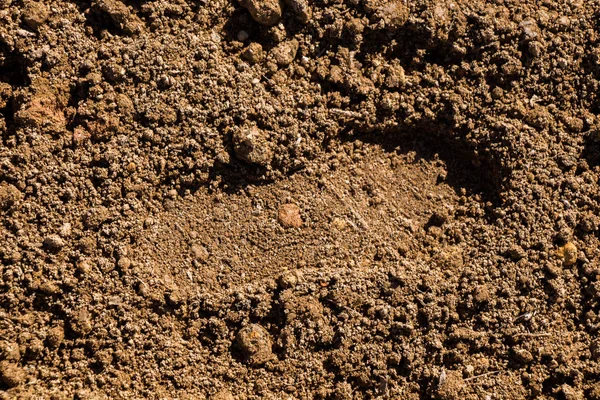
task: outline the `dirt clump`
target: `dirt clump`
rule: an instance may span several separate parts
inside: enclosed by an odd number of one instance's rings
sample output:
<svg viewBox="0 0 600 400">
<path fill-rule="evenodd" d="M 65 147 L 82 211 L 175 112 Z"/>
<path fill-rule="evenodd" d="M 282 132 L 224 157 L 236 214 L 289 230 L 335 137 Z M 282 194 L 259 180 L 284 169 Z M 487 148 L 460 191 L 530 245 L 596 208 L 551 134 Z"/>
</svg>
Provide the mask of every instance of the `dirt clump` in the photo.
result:
<svg viewBox="0 0 600 400">
<path fill-rule="evenodd" d="M 273 357 L 272 348 L 272 342 L 268 332 L 261 326 L 256 324 L 253 324 L 241 329 L 236 336 L 236 341 L 242 352 L 246 361 L 251 365 L 257 366 L 263 364 L 268 361 Z"/>
<path fill-rule="evenodd" d="M 48 345 L 52 348 L 58 348 L 63 341 L 65 336 L 64 329 L 62 326 L 57 326 L 55 327 L 50 329 L 47 334 L 46 338 L 47 338 Z"/>
<path fill-rule="evenodd" d="M 235 398 L 230 392 L 226 390 L 222 390 L 210 397 L 210 400 L 234 400 Z"/>
<path fill-rule="evenodd" d="M 570 266 L 576 263 L 578 256 L 578 250 L 575 244 L 570 241 L 563 246 L 559 248 L 558 252 L 559 256 L 563 258 L 565 266 Z"/>
<path fill-rule="evenodd" d="M 270 143 L 266 132 L 254 126 L 244 129 L 242 129 L 235 132 L 233 137 L 234 149 L 236 156 L 242 160 L 265 167 L 268 166 L 272 158 L 272 153 L 269 147 Z"/>
<path fill-rule="evenodd" d="M 307 23 L 312 17 L 312 8 L 308 0 L 284 0 L 288 7 L 290 7 L 296 15 L 298 20 L 303 23 Z"/>
<path fill-rule="evenodd" d="M 272 55 L 275 61 L 279 66 L 283 67 L 287 66 L 292 63 L 296 55 L 299 46 L 298 41 L 292 40 L 288 42 L 282 42 L 276 47 L 272 50 Z"/>
<path fill-rule="evenodd" d="M 23 198 L 23 194 L 13 185 L 5 182 L 0 183 L 0 209 L 5 210 L 5 211 L 9 209 L 16 204 Z"/>
<path fill-rule="evenodd" d="M 457 399 L 461 398 L 461 391 L 464 385 L 465 384 L 461 375 L 463 375 L 458 371 L 450 371 L 442 370 L 438 383 L 436 391 L 437 398 L 442 399 Z"/>
<path fill-rule="evenodd" d="M 282 14 L 280 0 L 242 0 L 241 3 L 249 12 L 253 19 L 260 24 L 269 26 L 277 24 L 281 20 Z"/>
<path fill-rule="evenodd" d="M 134 34 L 138 33 L 142 30 L 143 24 L 136 15 L 131 13 L 129 9 L 125 4 L 118 0 L 98 0 L 93 3 L 93 7 L 100 13 L 107 16 L 114 24 L 118 28 L 128 34 Z"/>
<path fill-rule="evenodd" d="M 28 27 L 34 30 L 36 30 L 45 23 L 49 16 L 49 11 L 47 7 L 44 3 L 32 1 L 25 2 L 25 7 L 23 10 L 23 20 Z"/>
<path fill-rule="evenodd" d="M 26 374 L 24 370 L 17 365 L 6 361 L 0 362 L 0 374 L 3 383 L 9 387 L 14 387 L 20 385 L 24 383 L 26 378 Z"/>
<path fill-rule="evenodd" d="M 70 327 L 74 334 L 78 336 L 82 337 L 86 335 L 91 331 L 93 327 L 88 310 L 82 309 L 74 314 L 70 322 Z"/>
</svg>

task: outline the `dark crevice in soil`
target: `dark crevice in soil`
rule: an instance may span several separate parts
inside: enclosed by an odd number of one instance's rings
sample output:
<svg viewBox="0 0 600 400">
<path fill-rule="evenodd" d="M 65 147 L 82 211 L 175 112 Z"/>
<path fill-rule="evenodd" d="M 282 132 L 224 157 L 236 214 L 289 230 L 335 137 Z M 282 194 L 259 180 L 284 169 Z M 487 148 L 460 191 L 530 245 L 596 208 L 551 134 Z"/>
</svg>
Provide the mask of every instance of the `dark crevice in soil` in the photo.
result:
<svg viewBox="0 0 600 400">
<path fill-rule="evenodd" d="M 24 63 L 19 55 L 15 52 L 10 52 L 5 46 L 0 43 L 0 53 L 3 57 L 0 58 L 1 63 L 0 64 L 0 81 L 8 83 L 14 88 L 23 87 L 27 85 L 29 81 Z"/>
<path fill-rule="evenodd" d="M 4 45 L 0 44 L 0 84 L 6 83 L 10 85 L 13 91 L 19 88 L 27 86 L 28 82 L 27 74 L 23 62 L 20 57 L 16 52 L 10 52 Z M 3 118 L 5 127 L 2 137 L 2 142 L 6 145 L 10 143 L 10 138 L 14 136 L 15 129 L 14 112 L 14 100 L 9 98 L 5 107 L 0 109 L 0 118 Z"/>
<path fill-rule="evenodd" d="M 587 136 L 584 147 L 581 157 L 586 160 L 587 164 L 591 167 L 595 167 L 600 166 L 600 136 L 597 132 L 593 132 Z"/>
<path fill-rule="evenodd" d="M 8 105 L 5 109 L 0 109 L 0 117 L 4 118 L 4 122 L 6 129 L 2 136 L 2 141 L 5 145 L 9 142 L 9 138 L 12 137 L 15 129 L 14 112 L 10 101 Z"/>
<path fill-rule="evenodd" d="M 80 103 L 88 98 L 89 84 L 76 84 L 71 88 L 68 102 L 66 107 L 71 107 L 76 110 Z M 80 115 L 76 113 L 67 124 L 66 128 L 71 132 L 78 126 L 82 124 L 82 119 Z"/>
</svg>

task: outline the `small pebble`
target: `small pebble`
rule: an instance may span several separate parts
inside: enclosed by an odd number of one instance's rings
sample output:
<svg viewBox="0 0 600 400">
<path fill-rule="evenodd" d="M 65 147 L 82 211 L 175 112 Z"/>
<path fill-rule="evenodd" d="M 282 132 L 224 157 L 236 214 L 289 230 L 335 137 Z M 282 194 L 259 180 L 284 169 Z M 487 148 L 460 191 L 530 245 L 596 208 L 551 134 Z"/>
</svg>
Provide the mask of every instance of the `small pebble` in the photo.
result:
<svg viewBox="0 0 600 400">
<path fill-rule="evenodd" d="M 538 39 L 541 35 L 540 30 L 536 22 L 532 19 L 528 19 L 521 22 L 519 26 L 521 28 L 522 36 L 525 41 L 532 41 Z"/>
<path fill-rule="evenodd" d="M 60 293 L 61 291 L 58 285 L 53 282 L 49 281 L 46 281 L 39 286 L 39 290 L 43 293 L 47 295 L 56 295 Z"/>
<path fill-rule="evenodd" d="M 237 334 L 236 341 L 243 353 L 246 361 L 251 365 L 256 366 L 263 364 L 268 361 L 273 357 L 272 348 L 272 342 L 269 333 L 261 326 L 257 324 L 251 324 L 241 329 Z"/>
<path fill-rule="evenodd" d="M 126 167 L 126 169 L 129 173 L 133 173 L 136 169 L 137 167 L 135 163 L 134 162 L 130 162 Z"/>
<path fill-rule="evenodd" d="M 333 219 L 331 223 L 331 227 L 339 231 L 343 231 L 348 225 L 347 221 L 346 220 L 342 218 L 337 217 Z"/>
<path fill-rule="evenodd" d="M 84 219 L 84 226 L 89 229 L 96 229 L 109 219 L 110 213 L 108 209 L 102 205 L 98 207 L 92 208 L 85 214 Z"/>
<path fill-rule="evenodd" d="M 14 185 L 3 182 L 0 185 L 0 210 L 7 210 L 11 207 L 17 203 L 22 199 L 23 195 Z"/>
<path fill-rule="evenodd" d="M 527 350 L 523 349 L 515 349 L 513 352 L 513 358 L 518 362 L 523 364 L 527 364 L 531 363 L 534 359 L 532 353 Z"/>
<path fill-rule="evenodd" d="M 194 259 L 197 260 L 201 261 L 205 261 L 209 258 L 209 253 L 207 249 L 203 245 L 199 244 L 193 244 L 191 248 L 191 252 Z"/>
<path fill-rule="evenodd" d="M 77 264 L 77 271 L 84 277 L 88 275 L 92 272 L 93 268 L 91 263 L 87 260 L 80 260 Z"/>
<path fill-rule="evenodd" d="M 300 210 L 298 206 L 294 204 L 288 203 L 281 206 L 278 212 L 277 220 L 283 227 L 288 228 L 300 228 L 303 224 L 303 222 L 300 214 Z"/>
<path fill-rule="evenodd" d="M 0 341 L 0 359 L 7 360 L 19 360 L 21 356 L 20 349 L 18 343 L 7 341 Z"/>
<path fill-rule="evenodd" d="M 504 90 L 500 87 L 496 87 L 492 90 L 491 95 L 493 99 L 501 99 L 504 95 Z"/>
<path fill-rule="evenodd" d="M 127 257 L 122 257 L 118 259 L 117 265 L 120 269 L 122 271 L 129 269 L 131 265 L 131 260 Z"/>
</svg>

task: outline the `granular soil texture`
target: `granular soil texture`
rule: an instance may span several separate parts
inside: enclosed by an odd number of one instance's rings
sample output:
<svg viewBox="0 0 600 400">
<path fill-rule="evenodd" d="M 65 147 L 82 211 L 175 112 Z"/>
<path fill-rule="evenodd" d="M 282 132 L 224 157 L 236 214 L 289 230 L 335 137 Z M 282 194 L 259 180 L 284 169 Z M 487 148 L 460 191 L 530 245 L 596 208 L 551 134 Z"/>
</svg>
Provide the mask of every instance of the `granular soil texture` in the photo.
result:
<svg viewBox="0 0 600 400">
<path fill-rule="evenodd" d="M 0 0 L 0 398 L 421 399 L 600 399 L 600 189 L 600 2 L 579 0 L 282 0 L 81 0 Z"/>
</svg>

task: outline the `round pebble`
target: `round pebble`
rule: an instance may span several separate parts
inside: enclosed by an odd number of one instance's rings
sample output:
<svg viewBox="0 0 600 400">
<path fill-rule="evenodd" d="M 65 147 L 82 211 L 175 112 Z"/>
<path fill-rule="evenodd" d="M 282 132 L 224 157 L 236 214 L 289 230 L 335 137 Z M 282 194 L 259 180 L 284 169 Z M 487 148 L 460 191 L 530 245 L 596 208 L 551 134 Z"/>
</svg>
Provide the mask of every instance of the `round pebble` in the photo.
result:
<svg viewBox="0 0 600 400">
<path fill-rule="evenodd" d="M 303 222 L 300 213 L 299 207 L 294 204 L 287 203 L 281 206 L 279 210 L 277 219 L 280 224 L 284 227 L 289 228 L 298 228 L 302 226 Z"/>
<path fill-rule="evenodd" d="M 242 53 L 242 57 L 251 64 L 255 64 L 263 60 L 265 56 L 265 53 L 261 44 L 259 43 L 251 43 Z"/>
<path fill-rule="evenodd" d="M 131 260 L 127 257 L 122 257 L 118 260 L 117 265 L 121 270 L 125 270 L 129 269 L 132 263 Z"/>
<path fill-rule="evenodd" d="M 277 65 L 284 67 L 292 63 L 296 56 L 299 46 L 298 40 L 289 40 L 291 41 L 282 42 L 276 47 L 272 50 L 272 54 Z"/>
</svg>

